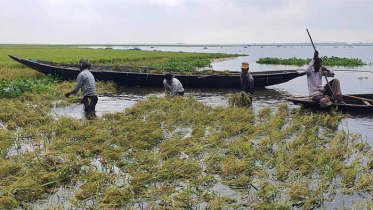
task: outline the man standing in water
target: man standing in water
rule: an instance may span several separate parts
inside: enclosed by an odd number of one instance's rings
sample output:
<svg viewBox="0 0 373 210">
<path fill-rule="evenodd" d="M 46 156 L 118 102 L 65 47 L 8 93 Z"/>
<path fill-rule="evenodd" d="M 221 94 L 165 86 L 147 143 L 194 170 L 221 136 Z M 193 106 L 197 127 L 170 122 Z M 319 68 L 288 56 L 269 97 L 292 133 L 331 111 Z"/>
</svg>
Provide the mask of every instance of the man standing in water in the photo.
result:
<svg viewBox="0 0 373 210">
<path fill-rule="evenodd" d="M 91 66 L 91 65 L 86 58 L 82 58 L 79 62 L 78 64 L 81 72 L 78 74 L 77 79 L 77 83 L 74 89 L 64 95 L 68 98 L 71 94 L 75 94 L 80 90 L 78 89 L 82 89 L 83 96 L 82 102 L 84 105 L 84 110 L 88 119 L 95 117 L 95 107 L 98 101 L 98 96 L 97 98 L 95 83 L 95 79 L 93 75 L 89 70 Z"/>
<path fill-rule="evenodd" d="M 334 102 L 341 104 L 347 104 L 343 100 L 342 91 L 341 93 L 340 83 L 338 79 L 333 79 L 327 84 L 323 87 L 322 84 L 322 76 L 330 77 L 334 77 L 334 72 L 322 66 L 322 61 L 319 57 L 318 51 L 315 51 L 314 56 L 305 71 L 307 78 L 309 94 L 312 100 L 320 104 L 321 107 L 331 106 L 333 100 Z"/>
<path fill-rule="evenodd" d="M 241 66 L 241 71 L 242 73 L 240 77 L 240 82 L 241 90 L 249 94 L 251 102 L 252 104 L 252 97 L 254 94 L 254 80 L 251 74 L 249 72 L 248 74 L 249 68 L 249 63 L 245 62 L 243 62 Z"/>
<path fill-rule="evenodd" d="M 172 74 L 171 73 L 167 73 L 165 74 L 165 78 L 163 81 L 164 86 L 166 95 L 169 93 L 171 97 L 173 97 L 177 95 L 182 96 L 184 95 L 184 89 L 181 83 L 178 79 L 174 78 Z"/>
</svg>

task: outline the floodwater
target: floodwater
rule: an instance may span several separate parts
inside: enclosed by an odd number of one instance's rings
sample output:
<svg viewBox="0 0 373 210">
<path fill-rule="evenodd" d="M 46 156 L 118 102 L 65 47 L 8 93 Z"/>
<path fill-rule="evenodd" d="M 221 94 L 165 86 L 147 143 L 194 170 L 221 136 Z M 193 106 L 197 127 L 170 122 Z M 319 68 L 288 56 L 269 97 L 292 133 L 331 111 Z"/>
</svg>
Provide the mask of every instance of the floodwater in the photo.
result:
<svg viewBox="0 0 373 210">
<path fill-rule="evenodd" d="M 269 65 L 257 64 L 256 61 L 260 58 L 268 57 L 283 58 L 309 58 L 313 57 L 313 53 L 314 51 L 312 46 L 249 46 L 251 47 L 246 46 L 218 47 L 207 47 L 207 50 L 202 47 L 194 47 L 182 46 L 178 47 L 160 46 L 135 46 L 141 50 L 152 51 L 188 52 L 209 53 L 216 53 L 237 54 L 244 55 L 239 57 L 231 59 L 225 59 L 212 63 L 212 69 L 217 70 L 223 70 L 240 71 L 240 64 L 245 61 L 250 63 L 250 71 L 284 70 L 282 69 L 299 69 L 304 67 L 283 65 Z M 373 63 L 373 46 L 316 46 L 321 56 L 336 57 L 357 58 L 361 59 L 365 64 Z M 368 69 L 373 70 L 373 65 L 365 65 L 358 67 L 336 67 L 336 69 L 366 70 Z M 110 46 L 111 48 L 119 50 L 133 49 L 133 46 Z M 106 48 L 102 46 L 92 46 L 89 48 Z"/>
<path fill-rule="evenodd" d="M 247 54 L 244 56 L 227 60 L 220 60 L 212 63 L 213 70 L 239 70 L 241 62 L 246 61 L 250 63 L 250 69 L 253 71 L 263 71 L 281 69 L 299 69 L 305 67 L 291 66 L 259 65 L 254 62 L 260 57 L 273 57 L 288 58 L 295 57 L 304 58 L 311 57 L 313 53 L 312 47 L 289 46 L 285 47 L 268 46 L 264 47 L 254 46 L 256 47 L 208 47 L 206 50 L 201 47 L 137 47 L 143 50 L 179 51 L 188 52 L 230 53 Z M 290 96 L 304 96 L 308 95 L 306 75 L 285 83 L 255 90 L 255 94 L 253 100 L 253 108 L 256 112 L 261 109 L 266 107 L 270 107 L 274 109 L 281 103 L 287 103 L 293 107 L 297 107 L 284 99 Z M 139 100 L 145 99 L 152 95 L 164 97 L 163 88 L 121 87 L 115 95 L 100 95 L 96 108 L 98 117 L 110 112 L 120 112 L 133 105 Z M 361 67 L 333 67 L 330 69 L 335 70 L 336 77 L 341 81 L 342 94 L 373 93 L 373 65 L 366 65 Z M 360 133 L 365 140 L 373 147 L 373 114 L 371 115 L 353 115 L 342 120 L 339 129 L 343 129 L 352 133 Z M 373 47 L 365 47 L 359 46 L 349 47 L 341 46 L 339 47 L 317 47 L 321 55 L 355 58 L 360 58 L 366 63 L 373 62 Z M 238 91 L 239 90 L 215 89 L 186 89 L 186 97 L 190 96 L 194 97 L 201 102 L 214 107 L 219 106 L 227 106 L 227 94 Z M 331 209 L 345 207 L 349 207 L 355 200 L 361 200 L 365 196 L 357 195 L 344 195 L 338 192 L 332 201 L 324 203 L 324 208 Z M 80 103 L 66 107 L 56 108 L 52 110 L 51 114 L 57 116 L 68 116 L 78 118 L 84 118 L 83 107 Z M 235 192 L 228 187 L 223 185 L 217 185 L 215 190 L 221 193 L 226 193 L 230 196 L 236 196 Z M 130 49 L 134 47 L 111 46 L 115 49 Z M 339 70 L 354 70 L 352 71 L 337 71 Z"/>
<path fill-rule="evenodd" d="M 310 46 L 251 46 L 215 47 L 190 47 L 184 46 L 180 47 L 158 46 L 135 46 L 143 50 L 151 51 L 156 50 L 160 51 L 221 53 L 238 54 L 247 55 L 236 58 L 219 60 L 212 63 L 212 69 L 217 70 L 224 70 L 239 71 L 241 62 L 246 61 L 250 63 L 250 71 L 263 71 L 285 69 L 303 69 L 306 67 L 292 66 L 266 65 L 254 63 L 261 57 L 267 57 L 290 58 L 292 57 L 303 58 L 313 57 L 313 48 Z M 285 98 L 291 96 L 308 96 L 306 75 L 282 84 L 272 86 L 256 90 L 253 100 L 254 110 L 259 110 L 268 106 L 274 107 L 282 103 L 287 102 Z M 137 100 L 146 98 L 151 95 L 164 96 L 163 89 L 156 88 L 122 87 L 118 94 L 111 96 L 100 96 L 99 101 L 96 108 L 98 117 L 104 113 L 122 111 L 126 108 L 134 105 Z M 342 94 L 373 93 L 373 65 L 365 65 L 358 67 L 329 67 L 334 70 L 336 76 L 341 82 Z M 352 58 L 360 58 L 366 63 L 373 63 L 373 46 L 321 46 L 317 48 L 321 56 L 332 56 Z M 354 133 L 361 133 L 363 137 L 373 147 L 373 114 L 371 115 L 354 115 L 343 120 L 339 128 Z M 193 96 L 199 101 L 212 106 L 227 106 L 227 95 L 238 90 L 216 89 L 186 89 L 186 96 Z M 66 115 L 78 118 L 84 117 L 82 110 L 82 105 L 73 105 L 68 107 L 52 109 L 59 115 Z M 133 49 L 133 46 L 109 46 L 116 50 Z M 93 46 L 90 48 L 106 48 L 101 46 Z"/>
</svg>

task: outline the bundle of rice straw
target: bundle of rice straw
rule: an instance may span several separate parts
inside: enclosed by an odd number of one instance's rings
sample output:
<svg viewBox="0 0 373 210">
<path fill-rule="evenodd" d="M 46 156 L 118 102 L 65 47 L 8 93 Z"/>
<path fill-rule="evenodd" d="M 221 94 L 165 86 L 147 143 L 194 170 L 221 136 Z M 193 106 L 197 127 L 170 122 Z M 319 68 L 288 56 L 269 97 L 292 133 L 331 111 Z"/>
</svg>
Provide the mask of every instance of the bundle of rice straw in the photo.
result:
<svg viewBox="0 0 373 210">
<path fill-rule="evenodd" d="M 229 106 L 238 107 L 250 107 L 252 105 L 251 96 L 252 95 L 245 93 L 247 92 L 242 91 L 241 92 L 232 94 L 229 97 L 229 101 L 228 99 Z"/>
</svg>

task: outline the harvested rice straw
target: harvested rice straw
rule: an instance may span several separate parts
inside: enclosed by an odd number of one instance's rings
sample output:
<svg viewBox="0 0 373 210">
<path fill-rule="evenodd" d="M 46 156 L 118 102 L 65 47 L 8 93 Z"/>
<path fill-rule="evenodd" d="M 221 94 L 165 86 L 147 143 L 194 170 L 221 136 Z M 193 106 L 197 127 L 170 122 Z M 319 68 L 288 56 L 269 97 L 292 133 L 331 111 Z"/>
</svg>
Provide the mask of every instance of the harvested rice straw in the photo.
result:
<svg viewBox="0 0 373 210">
<path fill-rule="evenodd" d="M 231 94 L 229 97 L 229 98 L 228 102 L 229 106 L 236 107 L 250 107 L 252 104 L 251 98 L 252 96 L 243 91 L 240 91 L 242 92 Z"/>
</svg>

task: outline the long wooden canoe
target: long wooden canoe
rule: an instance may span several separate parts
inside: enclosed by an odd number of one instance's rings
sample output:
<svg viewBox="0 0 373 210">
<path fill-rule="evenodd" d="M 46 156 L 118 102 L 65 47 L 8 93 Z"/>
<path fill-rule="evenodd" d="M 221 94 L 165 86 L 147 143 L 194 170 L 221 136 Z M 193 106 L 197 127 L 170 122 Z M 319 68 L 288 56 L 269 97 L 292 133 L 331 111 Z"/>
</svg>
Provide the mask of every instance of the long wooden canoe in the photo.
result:
<svg viewBox="0 0 373 210">
<path fill-rule="evenodd" d="M 373 94 L 354 94 L 352 95 L 345 95 L 344 94 L 343 99 L 346 103 L 345 105 L 341 104 L 333 104 L 333 105 L 329 107 L 323 108 L 317 103 L 312 100 L 308 97 L 291 97 L 285 98 L 288 100 L 294 103 L 294 104 L 303 105 L 304 108 L 307 108 L 319 110 L 329 110 L 332 108 L 336 108 L 341 111 L 343 112 L 356 113 L 362 113 L 373 114 L 373 103 L 368 101 L 364 102 L 364 101 L 360 99 L 352 98 L 352 97 L 356 97 L 369 99 L 372 100 L 373 98 Z"/>
<path fill-rule="evenodd" d="M 150 70 L 155 70 L 155 68 L 149 67 L 138 67 L 124 66 L 120 67 L 120 71 L 112 70 L 119 67 L 105 66 L 92 66 L 91 71 L 97 80 L 110 81 L 114 81 L 121 85 L 131 86 L 154 87 L 163 87 L 164 74 L 140 73 L 133 71 L 137 69 Z M 232 72 L 228 75 L 217 74 L 215 75 L 184 75 L 176 73 L 179 70 L 171 69 L 165 69 L 165 71 L 174 72 L 176 78 L 180 80 L 184 87 L 207 88 L 230 88 L 235 89 L 240 87 L 240 76 L 239 72 Z M 79 72 L 77 65 L 69 65 L 31 59 L 26 59 L 11 55 L 8 56 L 18 62 L 41 73 L 57 76 L 67 80 L 76 78 Z M 286 82 L 302 75 L 298 70 L 282 70 L 280 71 L 251 72 L 255 81 L 255 87 L 262 87 L 274 85 Z"/>
</svg>

